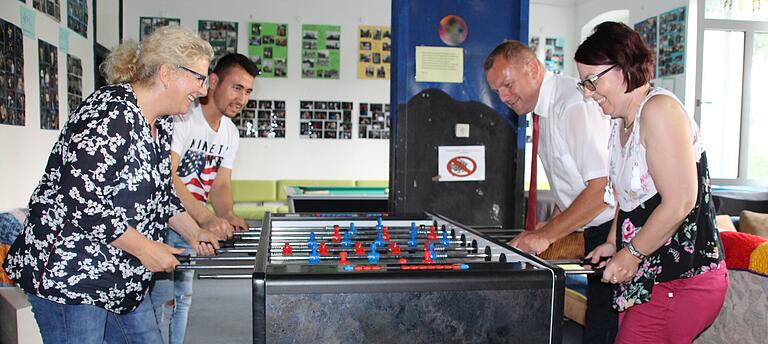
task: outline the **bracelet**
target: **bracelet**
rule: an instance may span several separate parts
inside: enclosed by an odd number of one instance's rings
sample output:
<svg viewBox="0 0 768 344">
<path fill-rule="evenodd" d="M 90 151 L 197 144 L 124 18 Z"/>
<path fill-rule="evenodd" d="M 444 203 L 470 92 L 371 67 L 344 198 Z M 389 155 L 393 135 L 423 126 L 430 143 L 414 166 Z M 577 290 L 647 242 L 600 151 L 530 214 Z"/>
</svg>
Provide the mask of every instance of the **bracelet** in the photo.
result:
<svg viewBox="0 0 768 344">
<path fill-rule="evenodd" d="M 631 241 L 626 245 L 626 246 L 630 254 L 635 257 L 642 261 L 643 260 L 647 257 L 643 254 L 638 251 L 635 247 Z"/>
</svg>

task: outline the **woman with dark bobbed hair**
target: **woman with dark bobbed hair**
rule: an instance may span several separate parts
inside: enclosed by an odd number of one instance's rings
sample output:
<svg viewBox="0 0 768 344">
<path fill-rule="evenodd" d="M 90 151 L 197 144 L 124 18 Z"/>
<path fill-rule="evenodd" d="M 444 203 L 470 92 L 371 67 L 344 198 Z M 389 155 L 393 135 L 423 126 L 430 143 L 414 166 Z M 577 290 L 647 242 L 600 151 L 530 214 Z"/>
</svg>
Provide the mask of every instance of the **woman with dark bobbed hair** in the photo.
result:
<svg viewBox="0 0 768 344">
<path fill-rule="evenodd" d="M 189 105 L 207 92 L 207 70 L 213 54 L 210 44 L 188 30 L 177 27 L 163 27 L 139 43 L 128 41 L 116 48 L 101 67 L 110 85 L 96 90 L 73 111 L 52 150 L 42 177 L 29 202 L 30 213 L 23 231 L 14 242 L 4 266 L 11 278 L 25 291 L 45 343 L 109 344 L 114 343 L 163 343 L 151 304 L 146 297 L 153 272 L 172 271 L 179 262 L 173 255 L 184 252 L 162 243 L 168 225 L 179 231 L 200 255 L 211 255 L 218 246 L 218 236 L 199 227 L 182 206 L 171 185 L 170 149 L 172 122 L 168 115 L 188 112 Z"/>
<path fill-rule="evenodd" d="M 614 284 L 614 306 L 620 313 L 619 328 L 616 343 L 689 343 L 715 319 L 724 301 L 728 282 L 722 246 L 715 224 L 706 156 L 697 125 L 687 114 L 682 104 L 672 92 L 650 85 L 653 74 L 653 54 L 647 47 L 638 33 L 622 23 L 604 22 L 578 47 L 575 58 L 581 80 L 578 85 L 585 95 L 594 99 L 613 120 L 610 141 L 609 184 L 614 192 L 606 191 L 605 200 L 619 202 L 612 231 L 606 242 L 587 255 L 595 262 L 600 257 L 610 256 L 603 273 L 602 281 Z"/>
</svg>

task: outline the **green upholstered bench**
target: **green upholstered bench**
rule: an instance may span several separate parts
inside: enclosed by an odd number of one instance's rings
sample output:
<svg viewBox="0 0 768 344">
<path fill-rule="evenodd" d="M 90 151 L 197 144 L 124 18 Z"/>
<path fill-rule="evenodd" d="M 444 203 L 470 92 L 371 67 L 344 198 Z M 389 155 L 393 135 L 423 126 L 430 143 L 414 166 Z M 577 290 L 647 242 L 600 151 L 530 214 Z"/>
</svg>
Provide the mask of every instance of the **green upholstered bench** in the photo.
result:
<svg viewBox="0 0 768 344">
<path fill-rule="evenodd" d="M 280 205 L 277 200 L 276 183 L 274 180 L 232 180 L 232 189 L 235 215 L 244 219 L 252 219 L 261 220 L 266 212 L 277 212 Z"/>
<path fill-rule="evenodd" d="M 284 187 L 299 186 L 355 186 L 355 180 L 323 180 L 301 179 L 286 179 L 286 180 L 277 180 L 277 201 L 282 202 L 287 202 L 287 195 Z M 278 213 L 289 213 L 289 207 L 287 204 L 280 206 L 277 210 Z"/>
</svg>

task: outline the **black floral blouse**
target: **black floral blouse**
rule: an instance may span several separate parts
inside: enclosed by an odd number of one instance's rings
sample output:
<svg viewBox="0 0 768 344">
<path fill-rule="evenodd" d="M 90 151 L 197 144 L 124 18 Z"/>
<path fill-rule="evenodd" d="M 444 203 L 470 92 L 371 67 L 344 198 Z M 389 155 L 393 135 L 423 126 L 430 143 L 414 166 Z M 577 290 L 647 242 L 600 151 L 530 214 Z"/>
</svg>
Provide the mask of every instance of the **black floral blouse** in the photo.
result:
<svg viewBox="0 0 768 344">
<path fill-rule="evenodd" d="M 5 264 L 6 271 L 25 291 L 61 304 L 92 304 L 122 315 L 135 309 L 144 298 L 152 275 L 135 256 L 108 244 L 126 231 L 129 224 L 150 240 L 161 241 L 165 236 L 168 218 L 184 210 L 171 185 L 170 150 L 172 123 L 170 116 L 159 118 L 156 123 L 157 141 L 152 138 L 149 125 L 139 107 L 133 89 L 127 83 L 102 87 L 91 95 L 73 112 L 53 148 L 42 179 L 30 199 L 30 214 L 24 229 L 12 246 Z"/>
</svg>

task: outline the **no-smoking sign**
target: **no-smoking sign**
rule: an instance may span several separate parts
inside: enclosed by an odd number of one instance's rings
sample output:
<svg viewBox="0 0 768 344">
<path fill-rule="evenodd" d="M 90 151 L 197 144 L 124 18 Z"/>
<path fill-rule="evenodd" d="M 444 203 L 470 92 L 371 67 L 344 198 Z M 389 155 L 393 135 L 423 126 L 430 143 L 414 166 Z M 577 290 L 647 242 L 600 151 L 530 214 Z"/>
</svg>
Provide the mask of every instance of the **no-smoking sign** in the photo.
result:
<svg viewBox="0 0 768 344">
<path fill-rule="evenodd" d="M 439 181 L 443 182 L 448 181 L 481 181 L 485 180 L 485 146 L 440 146 L 438 150 L 438 165 Z"/>
<path fill-rule="evenodd" d="M 451 159 L 448 163 L 447 169 L 450 174 L 457 177 L 468 177 L 472 175 L 477 169 L 477 163 L 472 158 L 465 156 L 459 156 Z"/>
</svg>

